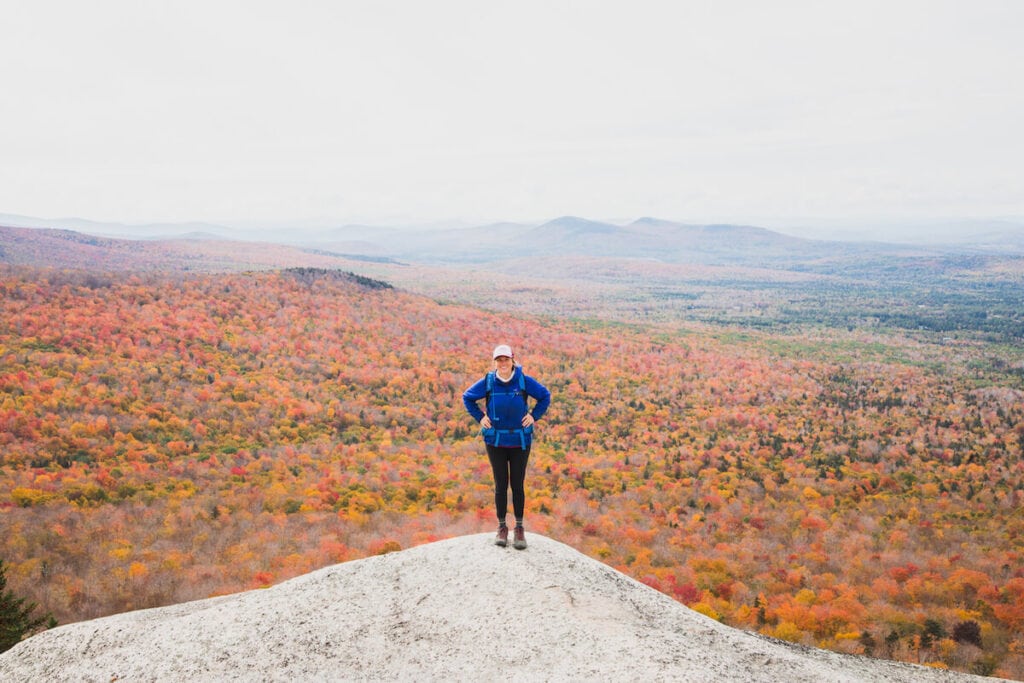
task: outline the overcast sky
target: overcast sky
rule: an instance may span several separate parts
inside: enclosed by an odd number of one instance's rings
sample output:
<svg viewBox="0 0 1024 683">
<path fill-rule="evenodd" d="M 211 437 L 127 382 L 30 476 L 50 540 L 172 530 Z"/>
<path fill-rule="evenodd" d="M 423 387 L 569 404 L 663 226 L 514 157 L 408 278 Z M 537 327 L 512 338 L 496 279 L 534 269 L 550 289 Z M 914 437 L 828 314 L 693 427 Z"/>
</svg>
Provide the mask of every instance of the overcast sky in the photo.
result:
<svg viewBox="0 0 1024 683">
<path fill-rule="evenodd" d="M 295 222 L 540 220 L 568 214 L 623 221 L 646 215 L 684 221 L 739 221 L 761 224 L 1024 216 L 1024 1 L 1012 0 L 699 1 L 290 0 L 286 1 L 0 0 L 0 213 L 113 221 Z"/>
</svg>

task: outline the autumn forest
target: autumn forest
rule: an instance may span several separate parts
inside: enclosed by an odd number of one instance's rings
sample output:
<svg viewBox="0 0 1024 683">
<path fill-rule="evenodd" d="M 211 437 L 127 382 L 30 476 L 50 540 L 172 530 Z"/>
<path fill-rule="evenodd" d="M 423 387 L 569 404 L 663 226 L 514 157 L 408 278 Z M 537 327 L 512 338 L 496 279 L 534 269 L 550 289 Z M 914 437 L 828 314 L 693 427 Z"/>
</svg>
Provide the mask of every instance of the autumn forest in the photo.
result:
<svg viewBox="0 0 1024 683">
<path fill-rule="evenodd" d="M 510 342 L 527 371 L 553 391 L 552 407 L 539 424 L 527 478 L 527 532 L 550 535 L 725 624 L 812 646 L 1024 680 L 1024 402 L 1019 347 L 1012 343 L 887 329 L 807 328 L 777 332 L 703 322 L 691 325 L 495 310 L 434 298 L 343 270 L 298 268 L 244 272 L 117 271 L 1 266 L 0 276 L 0 546 L 10 585 L 63 623 L 266 586 L 326 565 L 494 528 L 490 471 L 476 428 L 461 404 L 462 391 L 488 371 L 492 345 Z"/>
</svg>

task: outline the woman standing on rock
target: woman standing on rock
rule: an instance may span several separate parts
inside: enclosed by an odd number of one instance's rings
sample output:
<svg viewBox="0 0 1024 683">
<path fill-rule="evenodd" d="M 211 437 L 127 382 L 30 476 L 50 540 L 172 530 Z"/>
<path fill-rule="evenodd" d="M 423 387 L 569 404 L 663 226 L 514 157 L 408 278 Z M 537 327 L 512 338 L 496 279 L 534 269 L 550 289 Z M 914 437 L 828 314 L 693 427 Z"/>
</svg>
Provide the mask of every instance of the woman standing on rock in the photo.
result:
<svg viewBox="0 0 1024 683">
<path fill-rule="evenodd" d="M 470 415 L 481 424 L 483 437 L 492 468 L 495 488 L 495 506 L 499 527 L 495 543 L 504 548 L 508 542 L 508 530 L 506 522 L 508 487 L 512 490 L 513 510 L 516 522 L 513 546 L 518 549 L 527 548 L 523 524 L 525 505 L 525 475 L 531 447 L 534 422 L 542 417 L 550 403 L 550 391 L 524 372 L 522 366 L 515 363 L 513 351 L 509 345 L 502 344 L 493 349 L 493 370 L 463 393 L 463 402 Z M 478 404 L 480 400 L 485 400 L 485 411 Z M 530 397 L 535 401 L 532 411 L 529 406 Z"/>
</svg>

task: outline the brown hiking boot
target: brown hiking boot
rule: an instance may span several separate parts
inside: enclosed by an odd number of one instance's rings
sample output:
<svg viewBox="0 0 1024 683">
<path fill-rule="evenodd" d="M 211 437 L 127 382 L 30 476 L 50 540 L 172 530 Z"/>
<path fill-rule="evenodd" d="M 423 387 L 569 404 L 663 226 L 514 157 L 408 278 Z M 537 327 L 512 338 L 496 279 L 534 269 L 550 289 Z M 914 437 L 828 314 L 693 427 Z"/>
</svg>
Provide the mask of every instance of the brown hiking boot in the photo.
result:
<svg viewBox="0 0 1024 683">
<path fill-rule="evenodd" d="M 494 544 L 502 547 L 506 547 L 508 542 L 508 530 L 507 526 L 500 526 L 498 530 L 497 535 L 495 539 Z"/>
<path fill-rule="evenodd" d="M 524 529 L 522 526 L 516 526 L 514 530 L 514 543 L 513 545 L 515 549 L 525 549 L 527 546 Z"/>
</svg>

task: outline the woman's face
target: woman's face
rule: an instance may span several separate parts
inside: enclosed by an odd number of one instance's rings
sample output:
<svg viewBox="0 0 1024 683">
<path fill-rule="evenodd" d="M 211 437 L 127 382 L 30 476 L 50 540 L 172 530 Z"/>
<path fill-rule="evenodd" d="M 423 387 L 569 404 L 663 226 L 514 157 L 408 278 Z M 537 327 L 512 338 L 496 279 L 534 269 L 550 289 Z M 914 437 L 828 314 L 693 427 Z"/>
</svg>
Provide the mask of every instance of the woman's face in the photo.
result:
<svg viewBox="0 0 1024 683">
<path fill-rule="evenodd" d="M 503 375 L 510 373 L 513 367 L 513 359 L 508 356 L 499 356 L 494 359 L 497 370 Z"/>
</svg>

